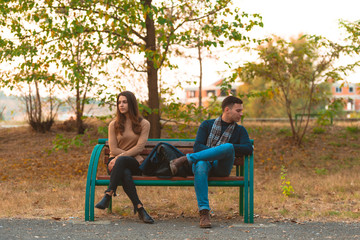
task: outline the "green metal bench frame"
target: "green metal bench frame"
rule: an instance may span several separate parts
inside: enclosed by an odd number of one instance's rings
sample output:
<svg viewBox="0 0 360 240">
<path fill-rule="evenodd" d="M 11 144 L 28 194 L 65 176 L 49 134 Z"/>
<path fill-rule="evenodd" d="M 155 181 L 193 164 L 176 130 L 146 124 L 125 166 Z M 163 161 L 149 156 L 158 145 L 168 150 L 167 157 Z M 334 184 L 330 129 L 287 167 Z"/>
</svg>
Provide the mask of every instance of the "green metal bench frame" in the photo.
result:
<svg viewBox="0 0 360 240">
<path fill-rule="evenodd" d="M 209 179 L 209 186 L 239 187 L 239 215 L 244 216 L 244 223 L 254 223 L 254 209 L 254 155 L 244 156 L 243 166 L 236 165 L 236 176 L 240 177 L 235 180 L 223 180 L 218 177 L 213 180 Z M 109 179 L 97 179 L 97 172 L 100 155 L 106 145 L 107 139 L 98 139 L 98 143 L 94 148 L 92 152 L 89 164 L 87 178 L 85 198 L 85 221 L 94 221 L 95 186 L 108 186 L 110 181 Z M 177 177 L 165 179 L 154 177 L 151 180 L 147 179 L 142 181 L 141 176 L 137 177 L 134 177 L 134 183 L 138 186 L 194 186 L 194 180 L 187 178 Z M 194 139 L 148 139 L 148 142 L 166 142 L 170 143 L 179 142 L 194 142 Z M 251 143 L 254 144 L 254 142 L 251 138 Z M 111 210 L 111 204 L 110 206 L 110 212 Z"/>
</svg>

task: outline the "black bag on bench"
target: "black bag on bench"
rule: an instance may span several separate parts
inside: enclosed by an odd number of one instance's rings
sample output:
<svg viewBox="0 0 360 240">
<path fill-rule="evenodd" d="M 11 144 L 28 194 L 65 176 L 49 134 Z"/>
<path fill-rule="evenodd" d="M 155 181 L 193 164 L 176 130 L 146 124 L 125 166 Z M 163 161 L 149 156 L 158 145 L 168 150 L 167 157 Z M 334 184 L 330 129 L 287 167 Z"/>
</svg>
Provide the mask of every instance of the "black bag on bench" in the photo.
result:
<svg viewBox="0 0 360 240">
<path fill-rule="evenodd" d="M 171 160 L 185 155 L 175 147 L 170 144 L 161 142 L 161 143 L 157 144 L 148 156 L 141 165 L 140 168 L 144 175 L 151 176 L 156 176 L 166 178 L 172 177 L 172 175 L 169 164 Z M 185 177 L 193 174 L 190 166 L 183 166 L 179 168 L 179 169 L 176 175 L 177 176 Z"/>
</svg>

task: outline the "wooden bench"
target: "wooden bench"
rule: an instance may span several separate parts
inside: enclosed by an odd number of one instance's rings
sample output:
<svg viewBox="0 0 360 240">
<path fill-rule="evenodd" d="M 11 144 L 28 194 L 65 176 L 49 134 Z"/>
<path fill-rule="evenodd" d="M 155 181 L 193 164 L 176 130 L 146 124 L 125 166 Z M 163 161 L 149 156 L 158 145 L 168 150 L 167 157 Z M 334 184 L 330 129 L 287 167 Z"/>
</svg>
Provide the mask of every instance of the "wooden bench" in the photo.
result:
<svg viewBox="0 0 360 240">
<path fill-rule="evenodd" d="M 253 154 L 248 156 L 236 157 L 234 164 L 236 167 L 234 176 L 224 177 L 209 177 L 209 186 L 239 187 L 239 214 L 244 217 L 244 223 L 254 223 L 254 202 L 253 198 L 254 192 L 254 159 Z M 110 181 L 110 175 L 98 175 L 98 165 L 100 156 L 102 152 L 108 152 L 107 139 L 98 139 L 98 143 L 94 148 L 92 152 L 89 164 L 87 177 L 85 201 L 85 221 L 94 221 L 94 210 L 95 186 L 108 186 Z M 137 186 L 194 186 L 194 176 L 185 177 L 159 178 L 154 176 L 133 176 L 134 182 Z M 175 146 L 185 154 L 193 152 L 194 139 L 149 139 L 144 150 L 143 150 L 142 154 L 145 158 L 159 142 L 166 142 Z M 109 209 L 111 212 L 111 204 Z"/>
</svg>

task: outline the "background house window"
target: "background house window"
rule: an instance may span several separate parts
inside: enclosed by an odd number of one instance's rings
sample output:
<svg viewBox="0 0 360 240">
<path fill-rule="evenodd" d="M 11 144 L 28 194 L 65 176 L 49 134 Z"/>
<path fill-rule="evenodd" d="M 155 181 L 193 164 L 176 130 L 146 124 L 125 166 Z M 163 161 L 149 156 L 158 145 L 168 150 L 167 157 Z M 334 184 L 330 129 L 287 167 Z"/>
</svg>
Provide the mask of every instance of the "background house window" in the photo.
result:
<svg viewBox="0 0 360 240">
<path fill-rule="evenodd" d="M 190 91 L 189 94 L 189 98 L 195 98 L 195 96 L 196 92 L 194 91 Z"/>
<path fill-rule="evenodd" d="M 354 100 L 350 98 L 349 97 L 347 104 L 347 110 L 350 110 L 348 111 L 354 110 Z"/>
<path fill-rule="evenodd" d="M 336 87 L 336 93 L 341 93 L 342 91 L 341 87 Z"/>
<path fill-rule="evenodd" d="M 210 97 L 215 96 L 215 90 L 208 90 L 207 93 L 207 97 Z"/>
<path fill-rule="evenodd" d="M 236 89 L 231 89 L 230 91 L 230 95 L 227 89 L 226 91 L 222 90 L 221 89 L 220 96 L 226 96 L 231 95 L 235 96 L 236 94 Z"/>
<path fill-rule="evenodd" d="M 352 93 L 354 92 L 354 88 L 353 87 L 349 87 L 349 92 Z"/>
</svg>

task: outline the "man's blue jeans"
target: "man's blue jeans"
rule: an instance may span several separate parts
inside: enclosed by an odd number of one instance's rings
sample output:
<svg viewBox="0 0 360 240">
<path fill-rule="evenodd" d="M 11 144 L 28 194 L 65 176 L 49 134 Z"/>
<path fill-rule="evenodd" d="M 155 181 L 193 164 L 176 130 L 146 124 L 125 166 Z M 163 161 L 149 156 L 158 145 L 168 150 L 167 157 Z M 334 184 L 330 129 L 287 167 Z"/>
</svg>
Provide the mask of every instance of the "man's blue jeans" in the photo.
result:
<svg viewBox="0 0 360 240">
<path fill-rule="evenodd" d="M 210 148 L 196 153 L 186 154 L 188 160 L 192 165 L 192 169 L 195 177 L 194 180 L 195 189 L 198 205 L 199 210 L 206 209 L 210 210 L 209 202 L 208 197 L 208 178 L 209 174 L 212 176 L 222 177 L 229 176 L 234 163 L 235 153 L 233 145 L 229 143 L 225 143 L 216 147 Z"/>
</svg>

